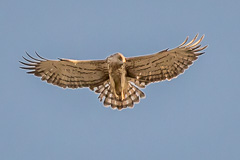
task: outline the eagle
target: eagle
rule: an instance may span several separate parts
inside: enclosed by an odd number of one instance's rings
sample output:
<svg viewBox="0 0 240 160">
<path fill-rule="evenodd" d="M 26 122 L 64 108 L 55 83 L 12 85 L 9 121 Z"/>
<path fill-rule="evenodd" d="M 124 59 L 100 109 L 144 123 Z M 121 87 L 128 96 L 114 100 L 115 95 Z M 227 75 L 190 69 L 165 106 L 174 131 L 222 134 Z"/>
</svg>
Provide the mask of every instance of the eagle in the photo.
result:
<svg viewBox="0 0 240 160">
<path fill-rule="evenodd" d="M 88 87 L 99 95 L 98 99 L 103 102 L 104 106 L 108 107 L 111 106 L 111 108 L 121 110 L 125 108 L 133 108 L 135 103 L 139 103 L 140 98 L 144 98 L 146 94 L 138 88 L 142 88 L 151 83 L 158 82 L 175 78 L 186 70 L 198 57 L 204 53 L 203 50 L 208 46 L 201 47 L 200 43 L 203 39 L 204 35 L 198 39 L 198 34 L 188 43 L 188 36 L 184 41 L 184 42 L 174 49 L 170 49 L 163 50 L 154 54 L 126 58 L 120 53 L 116 53 L 108 57 L 104 60 L 77 60 L 67 59 L 49 60 L 40 56 L 36 51 L 35 53 L 38 58 L 33 57 L 26 52 L 28 59 L 23 56 L 23 58 L 26 62 L 18 61 L 25 66 L 19 68 L 29 70 L 27 73 L 37 76 L 51 84 L 64 88 L 70 88 L 74 89 L 77 88 Z"/>
</svg>

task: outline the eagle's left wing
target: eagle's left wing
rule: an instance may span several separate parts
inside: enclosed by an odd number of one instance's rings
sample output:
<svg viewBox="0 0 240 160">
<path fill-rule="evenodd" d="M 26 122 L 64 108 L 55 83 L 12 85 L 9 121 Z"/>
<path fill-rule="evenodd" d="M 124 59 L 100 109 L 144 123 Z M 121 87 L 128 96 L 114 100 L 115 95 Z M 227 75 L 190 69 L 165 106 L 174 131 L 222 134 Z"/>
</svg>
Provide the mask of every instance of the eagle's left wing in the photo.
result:
<svg viewBox="0 0 240 160">
<path fill-rule="evenodd" d="M 31 59 L 32 60 L 26 59 L 28 58 L 23 57 L 28 63 L 23 62 L 19 62 L 28 67 L 21 67 L 19 68 L 30 70 L 30 71 L 26 73 L 34 74 L 36 76 L 41 77 L 42 80 L 46 80 L 47 82 L 64 88 L 68 87 L 69 88 L 73 88 L 90 87 L 91 89 L 102 84 L 107 80 L 108 80 L 108 72 L 107 67 L 106 60 L 85 60 L 87 61 L 79 60 L 62 59 L 58 60 L 50 60 L 43 58 L 36 53 L 37 55 L 40 59 L 37 59 L 31 56 L 27 53 L 27 54 Z"/>
<path fill-rule="evenodd" d="M 196 35 L 193 40 L 186 44 L 188 37 L 186 39 L 181 45 L 171 50 L 166 50 L 150 55 L 136 57 L 126 58 L 126 63 L 127 75 L 132 82 L 141 87 L 145 87 L 148 83 L 161 81 L 166 80 L 170 80 L 175 77 L 184 72 L 184 70 L 188 68 L 198 57 L 200 55 L 204 53 L 199 51 L 201 51 L 208 47 L 206 46 L 202 47 L 199 43 L 203 40 L 204 36 L 204 34 L 197 42 L 196 40 L 198 36 L 199 35 Z"/>
</svg>

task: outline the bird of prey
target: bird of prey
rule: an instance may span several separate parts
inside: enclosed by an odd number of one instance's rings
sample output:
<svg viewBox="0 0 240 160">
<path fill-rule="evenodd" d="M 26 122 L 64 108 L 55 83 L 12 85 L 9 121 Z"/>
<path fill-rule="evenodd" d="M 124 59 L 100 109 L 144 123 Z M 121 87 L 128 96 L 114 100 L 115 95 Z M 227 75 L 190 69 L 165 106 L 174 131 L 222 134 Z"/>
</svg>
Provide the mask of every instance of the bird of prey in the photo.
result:
<svg viewBox="0 0 240 160">
<path fill-rule="evenodd" d="M 173 49 L 167 49 L 153 54 L 127 58 L 120 53 L 116 53 L 108 57 L 104 60 L 73 60 L 69 59 L 49 60 L 42 57 L 36 53 L 38 59 L 33 57 L 27 53 L 30 59 L 24 57 L 22 58 L 28 62 L 20 62 L 27 67 L 19 67 L 23 69 L 30 70 L 28 73 L 33 74 L 48 82 L 63 88 L 77 88 L 88 87 L 99 95 L 99 100 L 103 102 L 104 106 L 110 106 L 114 109 L 133 108 L 134 104 L 139 102 L 140 98 L 144 98 L 145 94 L 138 88 L 143 88 L 147 85 L 154 82 L 158 82 L 175 78 L 191 65 L 198 57 L 204 53 L 203 50 L 208 46 L 201 47 L 200 43 L 203 39 L 204 35 L 197 41 L 198 34 L 187 44 L 188 36 L 181 45 Z"/>
</svg>

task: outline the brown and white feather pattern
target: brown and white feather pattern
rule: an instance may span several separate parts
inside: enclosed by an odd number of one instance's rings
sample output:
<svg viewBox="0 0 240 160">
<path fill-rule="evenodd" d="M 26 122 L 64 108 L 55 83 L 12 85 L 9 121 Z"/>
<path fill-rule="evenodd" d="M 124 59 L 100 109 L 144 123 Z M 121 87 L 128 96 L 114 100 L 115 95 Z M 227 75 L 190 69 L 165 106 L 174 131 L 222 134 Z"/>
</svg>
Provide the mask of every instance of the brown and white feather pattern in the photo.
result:
<svg viewBox="0 0 240 160">
<path fill-rule="evenodd" d="M 105 60 L 87 60 L 89 61 L 77 60 L 64 59 L 56 60 L 49 60 L 44 58 L 40 56 L 36 53 L 36 55 L 40 58 L 38 59 L 33 57 L 26 53 L 29 57 L 30 59 L 23 57 L 29 63 L 21 62 L 20 60 L 20 64 L 21 63 L 27 66 L 28 67 L 21 67 L 19 68 L 30 70 L 30 71 L 26 73 L 33 74 L 36 76 L 41 77 L 41 80 L 46 81 L 51 84 L 56 85 L 63 88 L 78 88 L 95 86 L 101 84 L 108 79 L 107 64 L 106 66 Z"/>
<path fill-rule="evenodd" d="M 128 89 L 123 100 L 120 99 L 116 97 L 115 96 L 110 87 L 110 82 L 108 81 L 104 82 L 106 83 L 92 89 L 98 94 L 100 94 L 99 97 L 98 97 L 101 102 L 102 100 L 105 107 L 111 106 L 113 108 L 111 109 L 116 109 L 121 110 L 128 107 L 133 108 L 135 103 L 139 103 L 140 99 L 145 97 L 145 94 L 131 83 L 128 83 Z"/>
<path fill-rule="evenodd" d="M 198 40 L 196 41 L 198 35 L 196 35 L 193 40 L 186 44 L 188 37 L 186 39 L 181 45 L 171 50 L 164 50 L 154 54 L 150 55 L 136 57 L 126 58 L 126 61 L 127 75 L 133 83 L 134 82 L 137 86 L 142 87 L 144 87 L 148 84 L 153 82 L 157 82 L 165 80 L 170 80 L 177 77 L 177 76 L 185 71 L 198 57 L 198 56 L 203 54 L 205 52 L 199 52 L 203 50 L 208 47 L 207 46 L 201 47 L 200 42 L 204 39 L 204 35 Z"/>
<path fill-rule="evenodd" d="M 114 109 L 120 110 L 128 107 L 132 108 L 134 104 L 139 102 L 139 100 L 145 96 L 143 92 L 136 87 L 144 88 L 147 84 L 175 78 L 186 70 L 203 52 L 202 51 L 208 46 L 201 47 L 200 43 L 203 39 L 204 35 L 197 41 L 198 33 L 191 41 L 187 43 L 188 37 L 186 39 L 182 44 L 175 48 L 170 50 L 164 50 L 154 54 L 142 56 L 126 58 L 120 53 L 109 56 L 106 60 L 73 60 L 69 59 L 49 60 L 42 57 L 37 54 L 38 59 L 31 56 L 27 53 L 27 54 L 30 59 L 23 57 L 27 62 L 20 62 L 26 67 L 19 67 L 30 71 L 26 73 L 34 74 L 49 83 L 65 88 L 78 88 L 87 87 L 99 94 L 99 100 L 103 102 L 104 106 L 110 106 Z M 108 67 L 111 61 L 118 65 L 119 69 Z M 110 83 L 112 79 L 115 84 Z M 121 94 L 118 92 L 121 91 Z"/>
</svg>

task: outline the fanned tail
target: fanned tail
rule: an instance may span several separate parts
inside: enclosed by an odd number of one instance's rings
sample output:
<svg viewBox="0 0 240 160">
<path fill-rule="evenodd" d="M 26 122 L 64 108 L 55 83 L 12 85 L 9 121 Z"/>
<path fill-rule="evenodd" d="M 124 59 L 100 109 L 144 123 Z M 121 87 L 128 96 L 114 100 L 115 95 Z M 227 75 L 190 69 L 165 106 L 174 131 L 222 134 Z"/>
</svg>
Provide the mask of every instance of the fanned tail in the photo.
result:
<svg viewBox="0 0 240 160">
<path fill-rule="evenodd" d="M 128 83 L 128 89 L 124 99 L 123 100 L 116 98 L 114 94 L 111 90 L 110 86 L 109 81 L 106 81 L 105 83 L 93 89 L 96 93 L 100 93 L 99 97 L 98 97 L 101 102 L 102 100 L 105 107 L 111 106 L 113 110 L 114 109 L 122 110 L 124 108 L 128 108 L 126 107 L 133 108 L 134 106 L 134 104 L 139 102 L 140 100 L 140 98 L 144 98 L 145 96 L 145 95 L 142 91 L 132 84 L 130 83 Z"/>
</svg>

